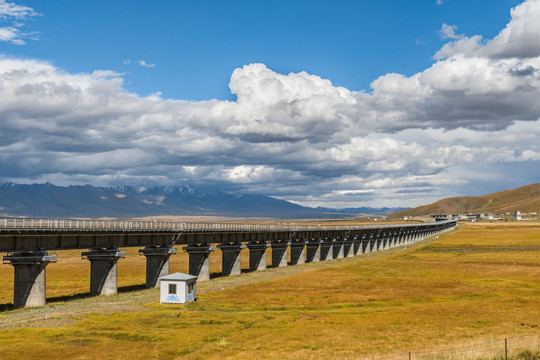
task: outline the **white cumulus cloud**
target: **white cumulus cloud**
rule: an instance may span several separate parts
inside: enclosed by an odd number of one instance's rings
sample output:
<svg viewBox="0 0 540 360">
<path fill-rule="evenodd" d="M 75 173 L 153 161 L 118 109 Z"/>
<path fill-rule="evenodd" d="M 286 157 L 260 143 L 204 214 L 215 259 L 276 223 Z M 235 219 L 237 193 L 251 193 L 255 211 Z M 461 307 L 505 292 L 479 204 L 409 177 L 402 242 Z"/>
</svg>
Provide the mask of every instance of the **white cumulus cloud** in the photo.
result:
<svg viewBox="0 0 540 360">
<path fill-rule="evenodd" d="M 486 40 L 479 35 L 468 37 L 461 35 L 454 35 L 455 28 L 444 24 L 440 32 L 448 38 L 456 40 L 444 45 L 442 49 L 437 52 L 434 57 L 437 59 L 442 59 L 450 57 L 457 54 L 468 56 L 479 56 L 493 58 L 532 58 L 540 56 L 540 21 L 540 0 L 528 0 L 511 9 L 511 19 L 504 29 L 503 28 L 495 38 Z"/>
</svg>

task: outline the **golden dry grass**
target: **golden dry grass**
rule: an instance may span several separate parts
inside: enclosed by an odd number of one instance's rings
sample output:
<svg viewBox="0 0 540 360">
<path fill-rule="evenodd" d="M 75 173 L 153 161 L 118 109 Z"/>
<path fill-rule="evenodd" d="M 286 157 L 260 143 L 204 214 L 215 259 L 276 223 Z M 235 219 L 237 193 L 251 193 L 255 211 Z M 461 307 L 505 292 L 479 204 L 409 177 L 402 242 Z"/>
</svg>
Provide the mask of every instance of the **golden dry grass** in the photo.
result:
<svg viewBox="0 0 540 360">
<path fill-rule="evenodd" d="M 310 264 L 247 274 L 238 277 L 220 278 L 199 285 L 199 301 L 186 305 L 162 305 L 157 303 L 158 289 L 124 293 L 109 298 L 101 297 L 52 303 L 43 308 L 0 312 L 0 354 L 7 359 L 38 357 L 48 354 L 65 358 L 88 359 L 146 358 L 169 359 L 228 358 L 248 359 L 375 358 L 403 359 L 410 350 L 414 359 L 461 359 L 496 358 L 504 348 L 504 338 L 508 336 L 512 356 L 523 349 L 538 350 L 540 318 L 540 226 L 496 226 L 475 224 L 465 226 L 460 230 L 403 251 L 393 250 L 329 262 Z M 55 278 L 77 277 L 80 291 L 88 291 L 89 264 L 85 270 L 76 269 L 81 258 L 50 266 L 48 278 L 49 291 L 61 293 L 61 283 L 54 289 Z M 144 257 L 131 256 L 119 265 L 120 284 L 142 284 L 144 280 Z M 173 258 L 172 271 L 186 271 L 185 254 Z M 53 275 L 52 266 L 71 270 Z M 220 267 L 214 256 L 213 267 Z"/>
</svg>

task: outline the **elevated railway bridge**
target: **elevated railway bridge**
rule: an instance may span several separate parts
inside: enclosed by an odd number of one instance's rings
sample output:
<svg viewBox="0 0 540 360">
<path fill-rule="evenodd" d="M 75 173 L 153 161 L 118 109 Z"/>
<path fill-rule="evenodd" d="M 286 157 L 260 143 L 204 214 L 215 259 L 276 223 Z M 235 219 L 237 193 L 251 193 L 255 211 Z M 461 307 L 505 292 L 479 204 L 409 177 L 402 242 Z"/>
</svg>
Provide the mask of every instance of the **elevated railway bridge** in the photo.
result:
<svg viewBox="0 0 540 360">
<path fill-rule="evenodd" d="M 90 294 L 95 295 L 109 295 L 117 293 L 117 261 L 127 255 L 121 248 L 139 247 L 139 253 L 146 257 L 146 288 L 159 286 L 158 278 L 169 273 L 169 257 L 177 252 L 176 247 L 180 246 L 189 256 L 189 273 L 198 277 L 198 282 L 210 279 L 209 255 L 217 249 L 222 253 L 222 276 L 238 275 L 241 271 L 240 255 L 242 249 L 249 249 L 249 271 L 265 270 L 267 266 L 267 249 L 271 248 L 271 265 L 276 267 L 343 258 L 391 248 L 416 242 L 443 232 L 453 230 L 456 225 L 454 219 L 427 223 L 357 226 L 295 225 L 169 222 L 108 220 L 52 219 L 4 218 L 0 221 L 0 253 L 4 253 L 3 263 L 14 266 L 14 307 L 43 306 L 46 300 L 45 267 L 57 261 L 57 255 L 48 253 L 55 250 L 82 249 L 82 258 L 90 260 Z M 290 250 L 290 263 L 286 257 Z"/>
</svg>

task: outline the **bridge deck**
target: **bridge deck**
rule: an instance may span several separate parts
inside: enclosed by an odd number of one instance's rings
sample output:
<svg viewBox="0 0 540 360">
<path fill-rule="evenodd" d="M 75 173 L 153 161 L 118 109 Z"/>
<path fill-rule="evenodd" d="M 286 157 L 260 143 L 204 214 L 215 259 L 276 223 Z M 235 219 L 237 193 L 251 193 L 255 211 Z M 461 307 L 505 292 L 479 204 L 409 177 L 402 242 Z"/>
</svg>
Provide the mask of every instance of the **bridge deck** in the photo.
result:
<svg viewBox="0 0 540 360">
<path fill-rule="evenodd" d="M 451 226 L 456 221 L 444 221 L 420 224 L 401 224 L 379 225 L 345 226 L 277 224 L 202 223 L 110 220 L 51 219 L 0 218 L 0 252 L 71 249 L 152 246 L 184 244 L 235 243 L 242 242 L 321 238 L 336 236 L 347 236 L 363 234 L 416 231 L 422 229 L 436 229 Z"/>
</svg>

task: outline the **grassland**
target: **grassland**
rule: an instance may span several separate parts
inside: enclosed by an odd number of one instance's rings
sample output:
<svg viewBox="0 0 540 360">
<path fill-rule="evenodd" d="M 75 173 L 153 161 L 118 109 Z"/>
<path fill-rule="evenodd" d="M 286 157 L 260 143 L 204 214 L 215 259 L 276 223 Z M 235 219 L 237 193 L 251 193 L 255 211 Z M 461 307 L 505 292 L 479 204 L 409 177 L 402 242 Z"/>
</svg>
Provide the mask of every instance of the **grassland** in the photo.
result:
<svg viewBox="0 0 540 360">
<path fill-rule="evenodd" d="M 428 240 L 404 250 L 395 249 L 351 258 L 244 274 L 238 277 L 220 278 L 199 285 L 199 301 L 186 305 L 159 305 L 157 289 L 121 293 L 117 296 L 77 299 L 70 301 L 53 301 L 43 308 L 0 312 L 0 354 L 3 360 L 39 357 L 90 359 L 185 359 L 211 358 L 268 359 L 280 358 L 303 359 L 336 358 L 345 359 L 370 358 L 405 359 L 409 351 L 414 359 L 492 359 L 503 354 L 504 338 L 508 338 L 511 357 L 523 350 L 540 351 L 540 223 L 524 225 L 470 224 L 440 238 Z M 89 267 L 80 260 L 80 252 L 59 254 L 59 261 L 48 268 L 48 297 L 56 297 L 87 292 Z M 144 283 L 144 257 L 129 256 L 119 264 L 119 286 L 126 288 Z M 0 267 L 0 302 L 11 302 L 12 270 L 8 265 Z M 171 271 L 187 271 L 187 256 L 175 255 L 171 265 Z M 220 268 L 216 255 L 211 265 L 214 272 Z"/>
</svg>

